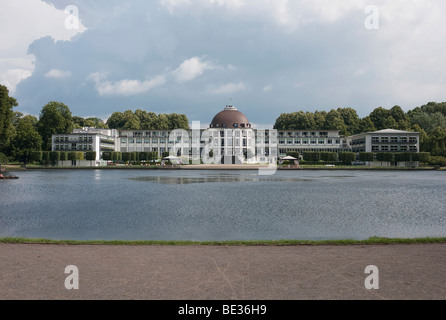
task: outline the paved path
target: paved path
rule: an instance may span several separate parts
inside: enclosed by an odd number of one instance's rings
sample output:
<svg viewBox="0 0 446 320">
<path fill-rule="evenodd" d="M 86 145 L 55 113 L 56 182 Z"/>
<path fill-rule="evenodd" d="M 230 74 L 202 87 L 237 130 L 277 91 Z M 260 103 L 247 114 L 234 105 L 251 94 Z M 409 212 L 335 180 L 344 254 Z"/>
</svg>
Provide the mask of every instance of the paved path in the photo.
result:
<svg viewBox="0 0 446 320">
<path fill-rule="evenodd" d="M 399 299 L 446 299 L 446 244 L 405 245 L 335 246 L 243 247 L 193 246 L 135 246 L 0 244 L 0 300 L 42 299 L 51 300 L 61 299 L 76 300 L 92 299 L 183 300 L 303 300 L 334 299 L 338 300 Z M 373 264 L 379 269 L 379 289 L 365 289 L 365 267 Z M 67 265 L 75 265 L 79 272 L 79 290 L 69 290 L 65 289 L 65 279 L 70 275 L 64 273 Z"/>
</svg>

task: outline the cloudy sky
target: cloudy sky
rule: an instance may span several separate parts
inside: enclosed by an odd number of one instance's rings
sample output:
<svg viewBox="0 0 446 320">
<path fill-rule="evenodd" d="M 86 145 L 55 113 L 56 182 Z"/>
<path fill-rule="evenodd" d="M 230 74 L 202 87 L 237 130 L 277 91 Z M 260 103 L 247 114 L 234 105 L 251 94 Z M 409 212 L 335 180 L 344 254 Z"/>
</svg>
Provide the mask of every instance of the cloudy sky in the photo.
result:
<svg viewBox="0 0 446 320">
<path fill-rule="evenodd" d="M 19 103 L 15 111 L 38 116 L 42 106 L 51 101 L 59 101 L 68 105 L 74 115 L 83 117 L 96 116 L 105 119 L 113 112 L 139 108 L 158 113 L 185 113 L 190 120 L 208 124 L 214 115 L 231 102 L 255 124 L 262 126 L 272 125 L 281 112 L 328 110 L 340 107 L 353 107 L 362 118 L 379 106 L 390 108 L 398 104 L 406 111 L 431 101 L 446 102 L 446 31 L 446 0 L 149 0 L 53 0 L 0 0 L 0 83 L 7 86 Z"/>
</svg>

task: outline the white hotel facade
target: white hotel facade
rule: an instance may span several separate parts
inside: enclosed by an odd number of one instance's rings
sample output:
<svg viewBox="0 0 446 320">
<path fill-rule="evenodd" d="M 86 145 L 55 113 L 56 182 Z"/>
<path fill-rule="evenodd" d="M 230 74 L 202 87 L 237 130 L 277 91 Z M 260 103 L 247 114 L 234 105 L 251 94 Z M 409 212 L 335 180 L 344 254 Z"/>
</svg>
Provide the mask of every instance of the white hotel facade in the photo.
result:
<svg viewBox="0 0 446 320">
<path fill-rule="evenodd" d="M 96 158 L 95 165 L 104 165 L 101 154 L 106 151 L 131 152 L 156 152 L 160 158 L 164 152 L 168 152 L 172 155 L 182 158 L 184 163 L 194 162 L 231 164 L 246 163 L 274 163 L 289 152 L 298 152 L 301 156 L 304 152 L 315 151 L 339 152 L 343 151 L 366 152 L 391 151 L 397 152 L 404 151 L 419 152 L 419 134 L 412 132 L 385 131 L 373 133 L 366 133 L 346 138 L 340 136 L 340 130 L 294 130 L 254 129 L 245 115 L 232 106 L 227 106 L 216 115 L 207 129 L 201 129 L 199 123 L 193 122 L 191 130 L 115 130 L 86 128 L 82 129 L 76 129 L 70 134 L 54 134 L 52 138 L 52 151 L 96 151 Z"/>
</svg>

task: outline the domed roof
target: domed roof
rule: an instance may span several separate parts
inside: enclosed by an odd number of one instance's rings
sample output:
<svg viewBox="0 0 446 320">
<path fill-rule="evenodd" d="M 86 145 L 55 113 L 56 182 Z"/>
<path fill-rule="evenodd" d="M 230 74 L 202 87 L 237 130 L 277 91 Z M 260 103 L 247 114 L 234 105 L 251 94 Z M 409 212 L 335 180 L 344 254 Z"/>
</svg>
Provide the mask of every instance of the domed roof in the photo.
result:
<svg viewBox="0 0 446 320">
<path fill-rule="evenodd" d="M 212 128 L 251 128 L 249 121 L 245 115 L 232 106 L 226 106 L 224 110 L 218 113 L 213 119 L 210 126 Z"/>
</svg>

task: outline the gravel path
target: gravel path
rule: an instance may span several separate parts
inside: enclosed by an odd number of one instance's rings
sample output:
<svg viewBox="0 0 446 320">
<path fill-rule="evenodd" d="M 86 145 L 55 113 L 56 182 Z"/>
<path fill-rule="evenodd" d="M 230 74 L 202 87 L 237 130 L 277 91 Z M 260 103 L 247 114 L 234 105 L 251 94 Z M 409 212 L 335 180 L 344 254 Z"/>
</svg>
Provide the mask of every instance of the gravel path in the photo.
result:
<svg viewBox="0 0 446 320">
<path fill-rule="evenodd" d="M 5 300 L 59 300 L 97 300 L 101 299 L 172 300 L 335 300 L 426 299 L 444 300 L 446 296 L 446 244 L 319 246 L 286 246 L 282 247 L 256 246 L 221 247 L 217 246 L 128 246 L 82 245 L 16 244 L 0 244 L 0 299 Z M 65 286 L 65 279 L 74 275 L 64 273 L 68 264 L 76 266 L 79 273 L 79 289 L 68 290 Z M 379 289 L 366 289 L 365 282 L 370 283 L 364 269 L 369 265 L 375 265 L 379 271 Z"/>
</svg>

